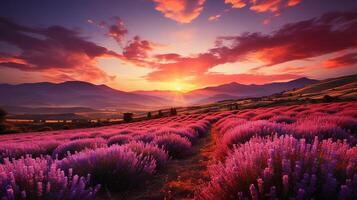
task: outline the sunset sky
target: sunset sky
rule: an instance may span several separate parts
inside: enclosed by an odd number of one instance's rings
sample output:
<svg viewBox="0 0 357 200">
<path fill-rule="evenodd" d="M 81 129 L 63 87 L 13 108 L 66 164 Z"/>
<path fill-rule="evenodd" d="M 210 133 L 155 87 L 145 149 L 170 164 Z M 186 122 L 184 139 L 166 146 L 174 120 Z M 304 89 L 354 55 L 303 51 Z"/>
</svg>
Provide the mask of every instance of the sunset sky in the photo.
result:
<svg viewBox="0 0 357 200">
<path fill-rule="evenodd" d="M 59 82 L 74 80 L 86 81 L 97 84 L 106 84 L 114 88 L 125 91 L 144 90 L 174 90 L 187 91 L 201 87 L 233 82 L 248 84 L 260 84 L 270 82 L 285 81 L 301 77 L 321 79 L 357 73 L 357 0 L 100 0 L 62 0 L 58 1 L 46 0 L 0 0 L 0 83 Z"/>
</svg>

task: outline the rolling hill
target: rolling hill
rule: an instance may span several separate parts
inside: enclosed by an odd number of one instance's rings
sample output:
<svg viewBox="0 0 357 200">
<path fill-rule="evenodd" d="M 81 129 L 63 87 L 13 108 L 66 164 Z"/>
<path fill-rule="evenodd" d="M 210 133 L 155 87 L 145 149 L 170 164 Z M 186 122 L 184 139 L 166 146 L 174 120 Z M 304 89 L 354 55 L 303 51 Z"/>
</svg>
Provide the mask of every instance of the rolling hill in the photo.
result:
<svg viewBox="0 0 357 200">
<path fill-rule="evenodd" d="M 29 83 L 16 85 L 4 84 L 0 84 L 0 93 L 2 97 L 0 100 L 0 105 L 5 107 L 16 106 L 29 107 L 33 108 L 44 107 L 88 107 L 94 109 L 108 109 L 112 108 L 119 109 L 135 109 L 139 108 L 144 109 L 153 109 L 165 105 L 166 101 L 158 97 L 137 94 L 116 90 L 104 85 L 95 85 L 87 82 L 69 81 L 70 82 L 58 83 L 59 84 L 46 82 L 38 83 Z"/>
<path fill-rule="evenodd" d="M 218 86 L 212 87 L 208 87 L 196 90 L 190 92 L 185 94 L 186 99 L 196 99 L 196 103 L 207 103 L 211 102 L 224 100 L 229 99 L 235 99 L 242 98 L 257 97 L 266 96 L 281 92 L 303 87 L 317 82 L 319 81 L 311 79 L 305 78 L 301 78 L 287 82 L 279 82 L 260 85 L 254 85 L 256 84 L 248 85 L 240 84 L 235 82 Z"/>
<path fill-rule="evenodd" d="M 321 98 L 326 95 L 333 96 L 331 97 L 348 98 L 353 98 L 357 97 L 357 75 L 350 75 L 352 76 L 348 76 L 328 79 L 306 86 L 296 90 L 290 91 L 284 93 L 285 96 L 289 96 L 291 98 L 309 98 L 316 99 Z"/>
<path fill-rule="evenodd" d="M 191 105 L 194 104 L 203 104 L 210 103 L 223 100 L 256 97 L 266 96 L 281 92 L 299 88 L 315 83 L 320 81 L 316 80 L 305 78 L 301 78 L 287 82 L 279 82 L 260 85 L 254 85 L 256 84 L 248 85 L 241 84 L 234 82 L 217 86 L 203 88 L 191 91 L 186 93 L 182 93 L 167 91 L 140 91 L 134 92 L 138 94 L 143 94 L 167 99 L 173 101 L 177 104 Z"/>
<path fill-rule="evenodd" d="M 95 85 L 87 82 L 73 81 L 58 83 L 40 82 L 42 83 L 29 83 L 16 85 L 4 84 L 0 84 L 0 94 L 2 94 L 0 101 L 0 106 L 13 113 L 24 114 L 56 114 L 74 112 L 91 112 L 97 110 L 105 110 L 107 109 L 123 111 L 147 110 L 160 109 L 164 107 L 175 106 L 185 106 L 210 103 L 223 100 L 265 96 L 306 86 L 311 84 L 318 83 L 318 81 L 306 78 L 302 78 L 287 82 L 272 83 L 261 85 L 248 85 L 240 84 L 235 82 L 227 84 L 199 89 L 190 92 L 184 93 L 169 91 L 145 91 L 127 92 L 116 90 L 105 85 Z"/>
</svg>

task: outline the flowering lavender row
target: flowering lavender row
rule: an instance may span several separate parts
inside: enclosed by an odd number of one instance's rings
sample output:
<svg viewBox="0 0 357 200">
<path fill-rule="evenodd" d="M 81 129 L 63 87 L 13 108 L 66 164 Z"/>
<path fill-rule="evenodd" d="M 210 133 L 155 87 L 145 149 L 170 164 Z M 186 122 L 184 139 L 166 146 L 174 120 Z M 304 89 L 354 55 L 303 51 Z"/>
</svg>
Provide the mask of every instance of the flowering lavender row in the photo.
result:
<svg viewBox="0 0 357 200">
<path fill-rule="evenodd" d="M 227 113 L 216 113 L 212 115 L 195 115 L 179 116 L 128 124 L 118 125 L 93 129 L 83 129 L 58 132 L 59 131 L 41 133 L 17 134 L 12 137 L 4 136 L 4 141 L 0 143 L 0 168 L 1 198 L 6 199 L 92 199 L 99 189 L 98 184 L 110 190 L 122 191 L 134 188 L 147 181 L 155 173 L 166 166 L 169 159 L 184 158 L 192 153 L 192 145 L 207 134 L 209 126 Z M 16 174 L 15 178 L 11 177 Z"/>
<path fill-rule="evenodd" d="M 146 156 L 142 154 L 137 154 L 128 148 L 121 146 L 114 145 L 108 148 L 99 148 L 97 149 L 84 151 L 67 157 L 57 163 L 60 168 L 65 170 L 69 169 L 73 169 L 74 173 L 81 175 L 84 175 L 90 173 L 94 184 L 100 184 L 117 189 L 127 189 L 132 187 L 138 183 L 142 183 L 146 178 L 154 173 L 156 168 L 156 160 L 151 156 Z"/>
<path fill-rule="evenodd" d="M 285 106 L 268 108 L 248 109 L 222 118 L 215 125 L 218 141 L 217 155 L 219 159 L 210 169 L 211 181 L 196 192 L 196 199 L 216 199 L 313 199 L 357 199 L 357 149 L 356 144 L 357 128 L 357 102 L 344 103 Z"/>
<path fill-rule="evenodd" d="M 267 139 L 259 138 L 255 138 L 235 148 L 227 157 L 226 162 L 213 165 L 210 169 L 211 181 L 196 194 L 196 199 L 208 200 L 251 199 L 255 200 L 260 199 L 357 199 L 357 147 L 350 148 L 347 143 L 335 142 L 331 140 L 326 140 L 320 141 L 316 138 L 311 145 L 306 143 L 304 139 L 298 140 L 291 136 L 281 136 Z"/>
<path fill-rule="evenodd" d="M 61 131 L 54 131 L 38 133 L 17 134 L 1 136 L 0 149 L 0 164 L 6 158 L 13 158 L 17 159 L 28 154 L 38 158 L 41 155 L 49 155 L 62 159 L 68 155 L 88 149 L 94 149 L 114 145 L 114 144 L 121 145 L 134 141 L 141 141 L 146 143 L 156 141 L 160 141 L 155 138 L 170 134 L 179 135 L 191 143 L 195 143 L 198 139 L 207 133 L 210 125 L 219 119 L 225 113 L 217 113 L 213 115 L 199 114 L 178 116 L 151 120 L 141 122 L 126 124 L 95 128 Z M 182 147 L 191 148 L 187 144 Z M 176 141 L 182 143 L 181 138 Z"/>
<path fill-rule="evenodd" d="M 258 136 L 263 137 L 270 136 L 275 134 L 280 135 L 292 135 L 296 138 L 304 138 L 309 142 L 313 141 L 316 136 L 320 139 L 346 140 L 353 146 L 357 143 L 357 118 L 350 113 L 344 111 L 353 110 L 355 103 L 349 103 L 347 104 L 334 104 L 330 105 L 322 104 L 327 107 L 327 111 L 323 112 L 322 105 L 296 106 L 289 106 L 264 109 L 248 110 L 243 111 L 237 114 L 226 117 L 217 122 L 216 127 L 220 139 L 219 143 L 220 143 L 218 152 L 219 156 L 223 156 L 236 145 L 249 141 L 253 137 Z M 313 114 L 310 113 L 312 109 Z M 304 114 L 309 113 L 308 116 Z"/>
<path fill-rule="evenodd" d="M 99 184 L 93 188 L 87 186 L 90 180 L 90 176 L 82 177 L 72 174 L 72 169 L 69 169 L 68 175 L 54 163 L 50 157 L 35 158 L 28 157 L 10 162 L 6 158 L 4 164 L 0 165 L 0 196 L 2 200 L 25 199 L 46 199 L 50 200 L 55 199 L 94 199 L 95 195 L 99 189 Z"/>
</svg>

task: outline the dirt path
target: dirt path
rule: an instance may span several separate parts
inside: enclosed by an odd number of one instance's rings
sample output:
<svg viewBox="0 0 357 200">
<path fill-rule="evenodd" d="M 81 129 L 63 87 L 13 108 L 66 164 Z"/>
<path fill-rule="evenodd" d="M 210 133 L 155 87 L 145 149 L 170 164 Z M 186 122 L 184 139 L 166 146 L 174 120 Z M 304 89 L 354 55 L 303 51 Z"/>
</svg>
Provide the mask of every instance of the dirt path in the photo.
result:
<svg viewBox="0 0 357 200">
<path fill-rule="evenodd" d="M 209 181 L 209 175 L 206 168 L 211 164 L 213 153 L 216 145 L 210 133 L 205 138 L 201 138 L 193 147 L 194 154 L 186 159 L 176 160 L 172 160 L 165 169 L 159 173 L 146 183 L 143 190 L 131 192 L 125 196 L 112 198 L 113 199 L 143 200 L 162 200 L 193 199 L 195 190 L 203 183 Z"/>
</svg>

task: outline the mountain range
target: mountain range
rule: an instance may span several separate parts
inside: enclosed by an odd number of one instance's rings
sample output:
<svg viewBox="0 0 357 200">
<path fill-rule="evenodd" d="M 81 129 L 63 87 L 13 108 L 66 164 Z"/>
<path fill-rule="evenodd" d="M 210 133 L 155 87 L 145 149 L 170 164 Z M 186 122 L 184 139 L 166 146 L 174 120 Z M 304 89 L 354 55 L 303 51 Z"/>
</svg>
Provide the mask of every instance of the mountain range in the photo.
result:
<svg viewBox="0 0 357 200">
<path fill-rule="evenodd" d="M 305 86 L 319 82 L 320 81 L 306 78 L 300 78 L 287 82 L 281 82 L 271 83 L 260 85 L 250 84 L 252 85 L 247 85 L 241 84 L 234 82 L 217 86 L 207 87 L 195 90 L 185 93 L 181 94 L 177 92 L 167 91 L 136 91 L 135 94 L 141 94 L 163 98 L 168 100 L 177 104 L 186 104 L 186 105 L 210 103 L 223 100 L 232 99 L 267 96 L 273 94 L 304 87 Z"/>
<path fill-rule="evenodd" d="M 88 82 L 72 81 L 57 83 L 42 82 L 38 83 L 28 83 L 15 85 L 5 84 L 0 84 L 0 106 L 5 108 L 10 108 L 14 110 L 19 107 L 43 110 L 52 108 L 55 109 L 65 110 L 72 107 L 82 110 L 85 108 L 96 109 L 137 110 L 145 110 L 156 109 L 164 107 L 190 105 L 208 103 L 222 100 L 264 96 L 289 90 L 299 88 L 316 83 L 319 81 L 306 78 L 301 78 L 287 82 L 282 82 L 259 85 L 248 85 L 240 84 L 235 82 L 227 84 L 211 87 L 207 87 L 184 93 L 169 91 L 144 91 L 126 92 L 114 89 L 104 85 L 96 85 Z"/>
</svg>

